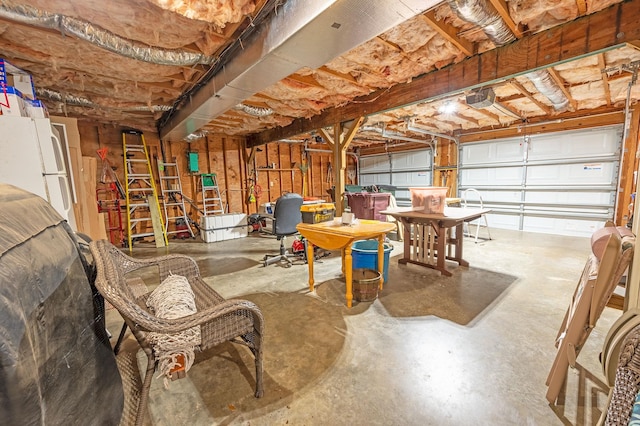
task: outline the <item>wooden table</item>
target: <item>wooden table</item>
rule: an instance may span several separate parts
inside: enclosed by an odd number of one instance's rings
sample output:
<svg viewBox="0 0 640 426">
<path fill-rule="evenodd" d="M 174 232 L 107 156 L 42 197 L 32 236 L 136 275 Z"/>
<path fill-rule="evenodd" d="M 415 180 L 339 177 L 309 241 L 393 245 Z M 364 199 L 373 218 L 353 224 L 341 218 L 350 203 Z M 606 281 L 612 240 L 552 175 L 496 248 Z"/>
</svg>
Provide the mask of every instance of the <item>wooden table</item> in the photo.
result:
<svg viewBox="0 0 640 426">
<path fill-rule="evenodd" d="M 490 209 L 444 207 L 444 214 L 429 214 L 413 211 L 411 207 L 384 210 L 380 213 L 393 216 L 404 225 L 404 255 L 398 262 L 402 264 L 411 263 L 435 269 L 447 276 L 452 276 L 451 272 L 446 269 L 445 260 L 452 260 L 463 266 L 470 265 L 463 258 L 463 224 L 481 217 L 481 215 L 490 212 Z M 455 226 L 455 233 L 452 237 L 451 231 Z M 454 246 L 455 252 L 451 253 Z"/>
<path fill-rule="evenodd" d="M 341 249 L 342 259 L 342 270 L 344 274 L 346 283 L 346 301 L 347 307 L 351 308 L 353 299 L 352 286 L 352 243 L 357 240 L 378 239 L 378 269 L 381 275 L 380 288 L 382 290 L 383 282 L 384 254 L 384 235 L 397 227 L 394 223 L 383 222 L 371 220 L 358 220 L 356 225 L 346 226 L 336 224 L 332 221 L 311 224 L 301 223 L 297 225 L 298 231 L 311 243 L 307 245 L 307 257 L 309 272 L 309 291 L 314 292 L 313 264 L 314 258 L 314 245 L 329 250 Z"/>
</svg>

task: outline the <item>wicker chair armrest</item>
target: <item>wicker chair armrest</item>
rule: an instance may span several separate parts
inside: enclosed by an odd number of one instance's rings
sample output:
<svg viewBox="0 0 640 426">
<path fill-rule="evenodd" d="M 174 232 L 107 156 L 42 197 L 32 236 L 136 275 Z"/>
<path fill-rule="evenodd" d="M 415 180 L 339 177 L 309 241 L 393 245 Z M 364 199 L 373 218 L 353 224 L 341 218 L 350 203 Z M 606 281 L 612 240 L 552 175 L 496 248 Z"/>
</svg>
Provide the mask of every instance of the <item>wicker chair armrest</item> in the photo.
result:
<svg viewBox="0 0 640 426">
<path fill-rule="evenodd" d="M 138 306 L 136 310 L 141 315 L 130 316 L 129 318 L 136 324 L 137 328 L 143 331 L 167 334 L 174 334 L 188 329 L 214 320 L 227 314 L 240 311 L 248 311 L 252 314 L 255 328 L 261 331 L 263 326 L 263 316 L 257 305 L 250 301 L 239 299 L 231 299 L 209 308 L 201 310 L 191 315 L 174 319 L 169 319 L 159 318 L 145 311 Z"/>
</svg>

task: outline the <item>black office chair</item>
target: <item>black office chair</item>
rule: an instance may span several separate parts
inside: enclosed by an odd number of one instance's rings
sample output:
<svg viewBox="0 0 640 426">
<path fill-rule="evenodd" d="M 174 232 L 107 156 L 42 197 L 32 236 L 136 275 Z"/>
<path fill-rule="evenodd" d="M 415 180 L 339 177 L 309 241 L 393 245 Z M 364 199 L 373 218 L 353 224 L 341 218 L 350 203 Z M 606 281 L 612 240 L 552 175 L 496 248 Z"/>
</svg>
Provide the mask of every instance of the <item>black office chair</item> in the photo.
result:
<svg viewBox="0 0 640 426">
<path fill-rule="evenodd" d="M 303 203 L 303 199 L 299 194 L 293 193 L 287 193 L 278 198 L 275 204 L 272 220 L 271 234 L 276 235 L 280 243 L 280 253 L 277 255 L 265 255 L 264 262 L 265 267 L 276 262 L 285 261 L 288 268 L 292 262 L 291 257 L 295 257 L 285 247 L 285 237 L 297 233 L 296 227 L 302 220 L 302 215 L 300 209 Z"/>
</svg>

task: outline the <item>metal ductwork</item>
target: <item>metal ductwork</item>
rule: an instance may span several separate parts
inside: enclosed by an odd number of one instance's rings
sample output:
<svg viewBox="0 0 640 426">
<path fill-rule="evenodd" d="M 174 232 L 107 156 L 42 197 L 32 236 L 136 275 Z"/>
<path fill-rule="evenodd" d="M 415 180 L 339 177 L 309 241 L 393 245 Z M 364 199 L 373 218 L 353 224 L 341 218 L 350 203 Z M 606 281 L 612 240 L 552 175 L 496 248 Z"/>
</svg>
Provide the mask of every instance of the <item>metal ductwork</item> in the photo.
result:
<svg viewBox="0 0 640 426">
<path fill-rule="evenodd" d="M 45 88 L 37 88 L 36 93 L 38 97 L 52 101 L 70 105 L 91 108 L 104 108 L 122 111 L 142 111 L 161 112 L 169 110 L 171 107 L 167 105 L 134 106 L 111 106 L 99 105 L 88 99 L 58 92 Z"/>
<path fill-rule="evenodd" d="M 448 3 L 452 10 L 462 19 L 468 22 L 479 26 L 491 41 L 498 47 L 513 42 L 516 38 L 504 21 L 493 5 L 484 0 L 448 0 Z M 538 70 L 524 75 L 530 79 L 538 91 L 549 99 L 556 111 L 562 111 L 566 109 L 570 102 L 557 84 L 546 70 Z"/>
<path fill-rule="evenodd" d="M 159 129 L 161 140 L 180 140 L 243 101 L 304 67 L 315 69 L 359 45 L 438 4 L 439 0 L 404 0 L 392 1 L 370 0 L 288 0 L 257 27 L 253 34 L 243 44 L 243 48 L 217 71 L 213 76 L 163 120 Z"/>
<path fill-rule="evenodd" d="M 0 0 L 0 18 L 22 23 L 42 28 L 52 29 L 64 34 L 70 34 L 80 39 L 117 54 L 138 60 L 161 65 L 188 66 L 199 64 L 211 64 L 216 58 L 212 56 L 184 51 L 155 48 L 128 40 L 83 20 L 59 14 L 48 13 L 27 5 L 9 5 L 4 1 Z"/>
<path fill-rule="evenodd" d="M 540 70 L 528 73 L 525 76 L 530 79 L 539 92 L 546 96 L 552 103 L 555 110 L 562 111 L 568 107 L 569 101 L 559 86 L 551 76 L 547 70 Z"/>
<path fill-rule="evenodd" d="M 363 126 L 358 130 L 380 133 L 382 137 L 386 138 L 418 143 L 425 144 L 429 145 L 433 150 L 434 148 L 433 144 L 428 140 L 419 139 L 407 137 L 407 136 L 399 133 L 387 131 L 384 127 L 380 126 Z M 450 138 L 452 137 L 446 136 L 442 136 L 445 137 Z"/>
<path fill-rule="evenodd" d="M 434 132 L 424 129 L 416 127 L 410 123 L 408 123 L 407 126 L 407 130 L 414 132 L 419 133 L 425 134 L 440 138 L 447 139 L 453 141 L 456 145 L 459 143 L 459 139 L 457 137 L 448 135 L 442 133 Z"/>
<path fill-rule="evenodd" d="M 516 37 L 513 34 L 500 15 L 492 5 L 487 3 L 486 0 L 449 0 L 448 3 L 451 8 L 460 18 L 481 28 L 487 36 L 497 47 L 515 41 Z"/>
</svg>

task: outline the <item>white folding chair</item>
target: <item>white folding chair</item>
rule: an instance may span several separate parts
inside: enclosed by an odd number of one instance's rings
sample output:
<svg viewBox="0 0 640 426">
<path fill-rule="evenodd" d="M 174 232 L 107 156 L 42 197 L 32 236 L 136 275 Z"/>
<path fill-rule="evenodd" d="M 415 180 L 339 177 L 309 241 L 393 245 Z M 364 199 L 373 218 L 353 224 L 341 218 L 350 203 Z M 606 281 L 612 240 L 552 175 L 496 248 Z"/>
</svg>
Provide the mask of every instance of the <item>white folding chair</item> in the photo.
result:
<svg viewBox="0 0 640 426">
<path fill-rule="evenodd" d="M 463 227 L 464 231 L 464 236 L 471 237 L 470 229 L 470 225 L 476 225 L 475 239 L 475 243 L 477 243 L 479 238 L 479 232 L 481 227 L 486 228 L 488 236 L 487 240 L 491 240 L 490 230 L 486 216 L 486 214 L 482 214 L 480 218 L 467 222 L 465 222 Z M 473 188 L 468 188 L 463 192 L 462 197 L 462 207 L 466 209 L 468 205 L 468 201 L 471 201 L 479 203 L 479 208 L 483 209 L 483 200 L 481 195 L 479 191 Z M 468 198 L 471 196 L 471 199 Z"/>
</svg>

